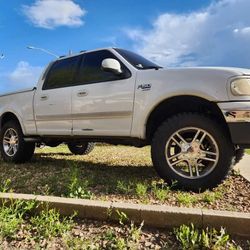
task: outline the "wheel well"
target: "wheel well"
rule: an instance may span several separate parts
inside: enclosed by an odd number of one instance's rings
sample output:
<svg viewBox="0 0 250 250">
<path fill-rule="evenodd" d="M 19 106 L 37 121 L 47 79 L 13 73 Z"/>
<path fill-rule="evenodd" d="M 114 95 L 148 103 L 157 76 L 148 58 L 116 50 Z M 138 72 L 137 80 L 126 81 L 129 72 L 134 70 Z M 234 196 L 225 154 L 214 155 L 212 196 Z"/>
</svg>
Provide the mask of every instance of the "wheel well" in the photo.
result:
<svg viewBox="0 0 250 250">
<path fill-rule="evenodd" d="M 21 127 L 20 123 L 18 119 L 15 114 L 11 113 L 12 112 L 8 112 L 4 114 L 1 116 L 1 124 L 0 122 L 1 129 L 5 123 L 9 121 L 13 121 L 18 122 L 16 123 L 20 125 L 20 127 Z"/>
<path fill-rule="evenodd" d="M 151 113 L 147 121 L 146 128 L 146 138 L 150 143 L 153 135 L 160 124 L 168 118 L 179 113 L 187 112 L 191 112 L 200 113 L 206 114 L 216 120 L 221 124 L 229 131 L 227 125 L 226 127 L 226 122 L 222 113 L 217 104 L 202 98 L 193 96 L 179 96 L 177 97 L 173 97 L 165 100 L 160 103 Z"/>
</svg>

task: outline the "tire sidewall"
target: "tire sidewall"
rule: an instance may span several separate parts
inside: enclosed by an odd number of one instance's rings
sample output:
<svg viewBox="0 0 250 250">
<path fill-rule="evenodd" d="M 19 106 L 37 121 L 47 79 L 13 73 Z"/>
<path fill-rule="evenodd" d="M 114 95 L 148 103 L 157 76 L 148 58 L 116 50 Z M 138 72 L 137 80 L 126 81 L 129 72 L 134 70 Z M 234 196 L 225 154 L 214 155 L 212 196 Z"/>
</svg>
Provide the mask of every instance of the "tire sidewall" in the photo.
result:
<svg viewBox="0 0 250 250">
<path fill-rule="evenodd" d="M 76 155 L 85 155 L 91 152 L 94 146 L 94 143 L 89 142 L 85 142 L 83 143 L 68 143 L 68 147 L 71 152 L 72 153 Z M 77 147 L 77 145 L 79 145 L 82 147 Z"/>
<path fill-rule="evenodd" d="M 177 186 L 195 190 L 200 189 L 209 188 L 217 185 L 219 181 L 218 180 L 219 177 L 224 178 L 228 173 L 229 167 L 232 163 L 233 153 L 233 148 L 228 136 L 225 132 L 222 127 L 208 117 L 196 114 L 184 114 L 175 117 L 167 121 L 159 128 L 154 137 L 152 145 L 152 158 L 155 165 L 156 170 L 161 177 L 169 183 L 176 182 Z M 219 154 L 219 158 L 216 167 L 207 175 L 198 179 L 189 179 L 181 176 L 176 173 L 168 164 L 166 159 L 165 150 L 166 144 L 170 137 L 177 131 L 186 127 L 193 127 L 202 129 L 208 132 L 214 139 L 218 146 Z"/>
</svg>

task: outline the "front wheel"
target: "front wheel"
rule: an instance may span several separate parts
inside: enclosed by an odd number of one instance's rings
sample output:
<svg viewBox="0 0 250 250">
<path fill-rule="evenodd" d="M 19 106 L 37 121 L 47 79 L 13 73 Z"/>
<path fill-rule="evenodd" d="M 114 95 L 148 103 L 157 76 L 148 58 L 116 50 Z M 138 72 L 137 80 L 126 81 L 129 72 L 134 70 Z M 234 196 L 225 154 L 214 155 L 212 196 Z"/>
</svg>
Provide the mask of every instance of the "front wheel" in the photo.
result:
<svg viewBox="0 0 250 250">
<path fill-rule="evenodd" d="M 238 164 L 243 158 L 245 153 L 245 150 L 241 148 L 239 148 L 235 150 L 235 152 L 234 165 Z"/>
<path fill-rule="evenodd" d="M 199 114 L 189 113 L 184 113 L 173 117 L 164 122 L 157 130 L 153 138 L 151 151 L 153 163 L 156 170 L 160 177 L 170 184 L 175 183 L 178 187 L 183 188 L 188 190 L 199 191 L 215 187 L 225 179 L 229 172 L 233 162 L 234 152 L 234 148 L 225 129 L 219 124 L 208 117 Z"/>
<path fill-rule="evenodd" d="M 68 143 L 68 147 L 71 152 L 72 153 L 76 155 L 86 155 L 88 154 L 94 149 L 95 143 L 87 142 L 80 142 L 78 143 Z"/>
<path fill-rule="evenodd" d="M 29 143 L 24 141 L 24 137 L 20 125 L 13 121 L 10 121 L 3 125 L 3 126 L 0 133 L 0 150 L 3 160 L 7 162 L 19 163 L 23 163 L 31 159 L 34 153 L 35 148 L 35 144 L 33 143 Z"/>
</svg>

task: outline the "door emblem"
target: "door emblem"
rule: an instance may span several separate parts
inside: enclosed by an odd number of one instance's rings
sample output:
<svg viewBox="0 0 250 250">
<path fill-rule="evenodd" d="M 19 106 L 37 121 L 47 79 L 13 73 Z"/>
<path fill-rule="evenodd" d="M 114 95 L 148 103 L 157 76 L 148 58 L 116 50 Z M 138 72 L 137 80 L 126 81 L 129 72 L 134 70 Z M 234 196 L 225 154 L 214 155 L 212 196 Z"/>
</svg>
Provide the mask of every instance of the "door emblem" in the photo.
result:
<svg viewBox="0 0 250 250">
<path fill-rule="evenodd" d="M 140 85 L 139 85 L 137 89 L 139 90 L 140 89 L 143 91 L 147 91 L 151 89 L 151 84 L 142 84 Z"/>
</svg>

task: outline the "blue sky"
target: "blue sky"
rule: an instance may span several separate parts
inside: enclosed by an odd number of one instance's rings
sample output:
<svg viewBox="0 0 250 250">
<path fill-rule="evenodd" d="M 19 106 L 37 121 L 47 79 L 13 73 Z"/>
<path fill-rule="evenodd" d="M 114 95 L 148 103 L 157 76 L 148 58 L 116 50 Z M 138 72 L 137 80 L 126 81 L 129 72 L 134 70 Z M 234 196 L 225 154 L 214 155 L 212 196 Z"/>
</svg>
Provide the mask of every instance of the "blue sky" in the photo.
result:
<svg viewBox="0 0 250 250">
<path fill-rule="evenodd" d="M 53 58 L 38 51 L 26 49 L 27 44 L 48 49 L 60 55 L 67 54 L 70 48 L 73 52 L 101 47 L 112 46 L 127 48 L 138 52 L 162 65 L 171 67 L 182 66 L 204 66 L 208 65 L 250 67 L 250 17 L 249 13 L 250 5 L 250 0 L 222 0 L 218 1 L 204 0 L 159 0 L 155 1 L 147 0 L 111 0 L 107 1 L 93 0 L 13 0 L 9 1 L 0 1 L 0 54 L 4 53 L 5 57 L 0 62 L 0 92 L 24 88 L 35 85 L 38 77 L 44 66 Z"/>
</svg>

